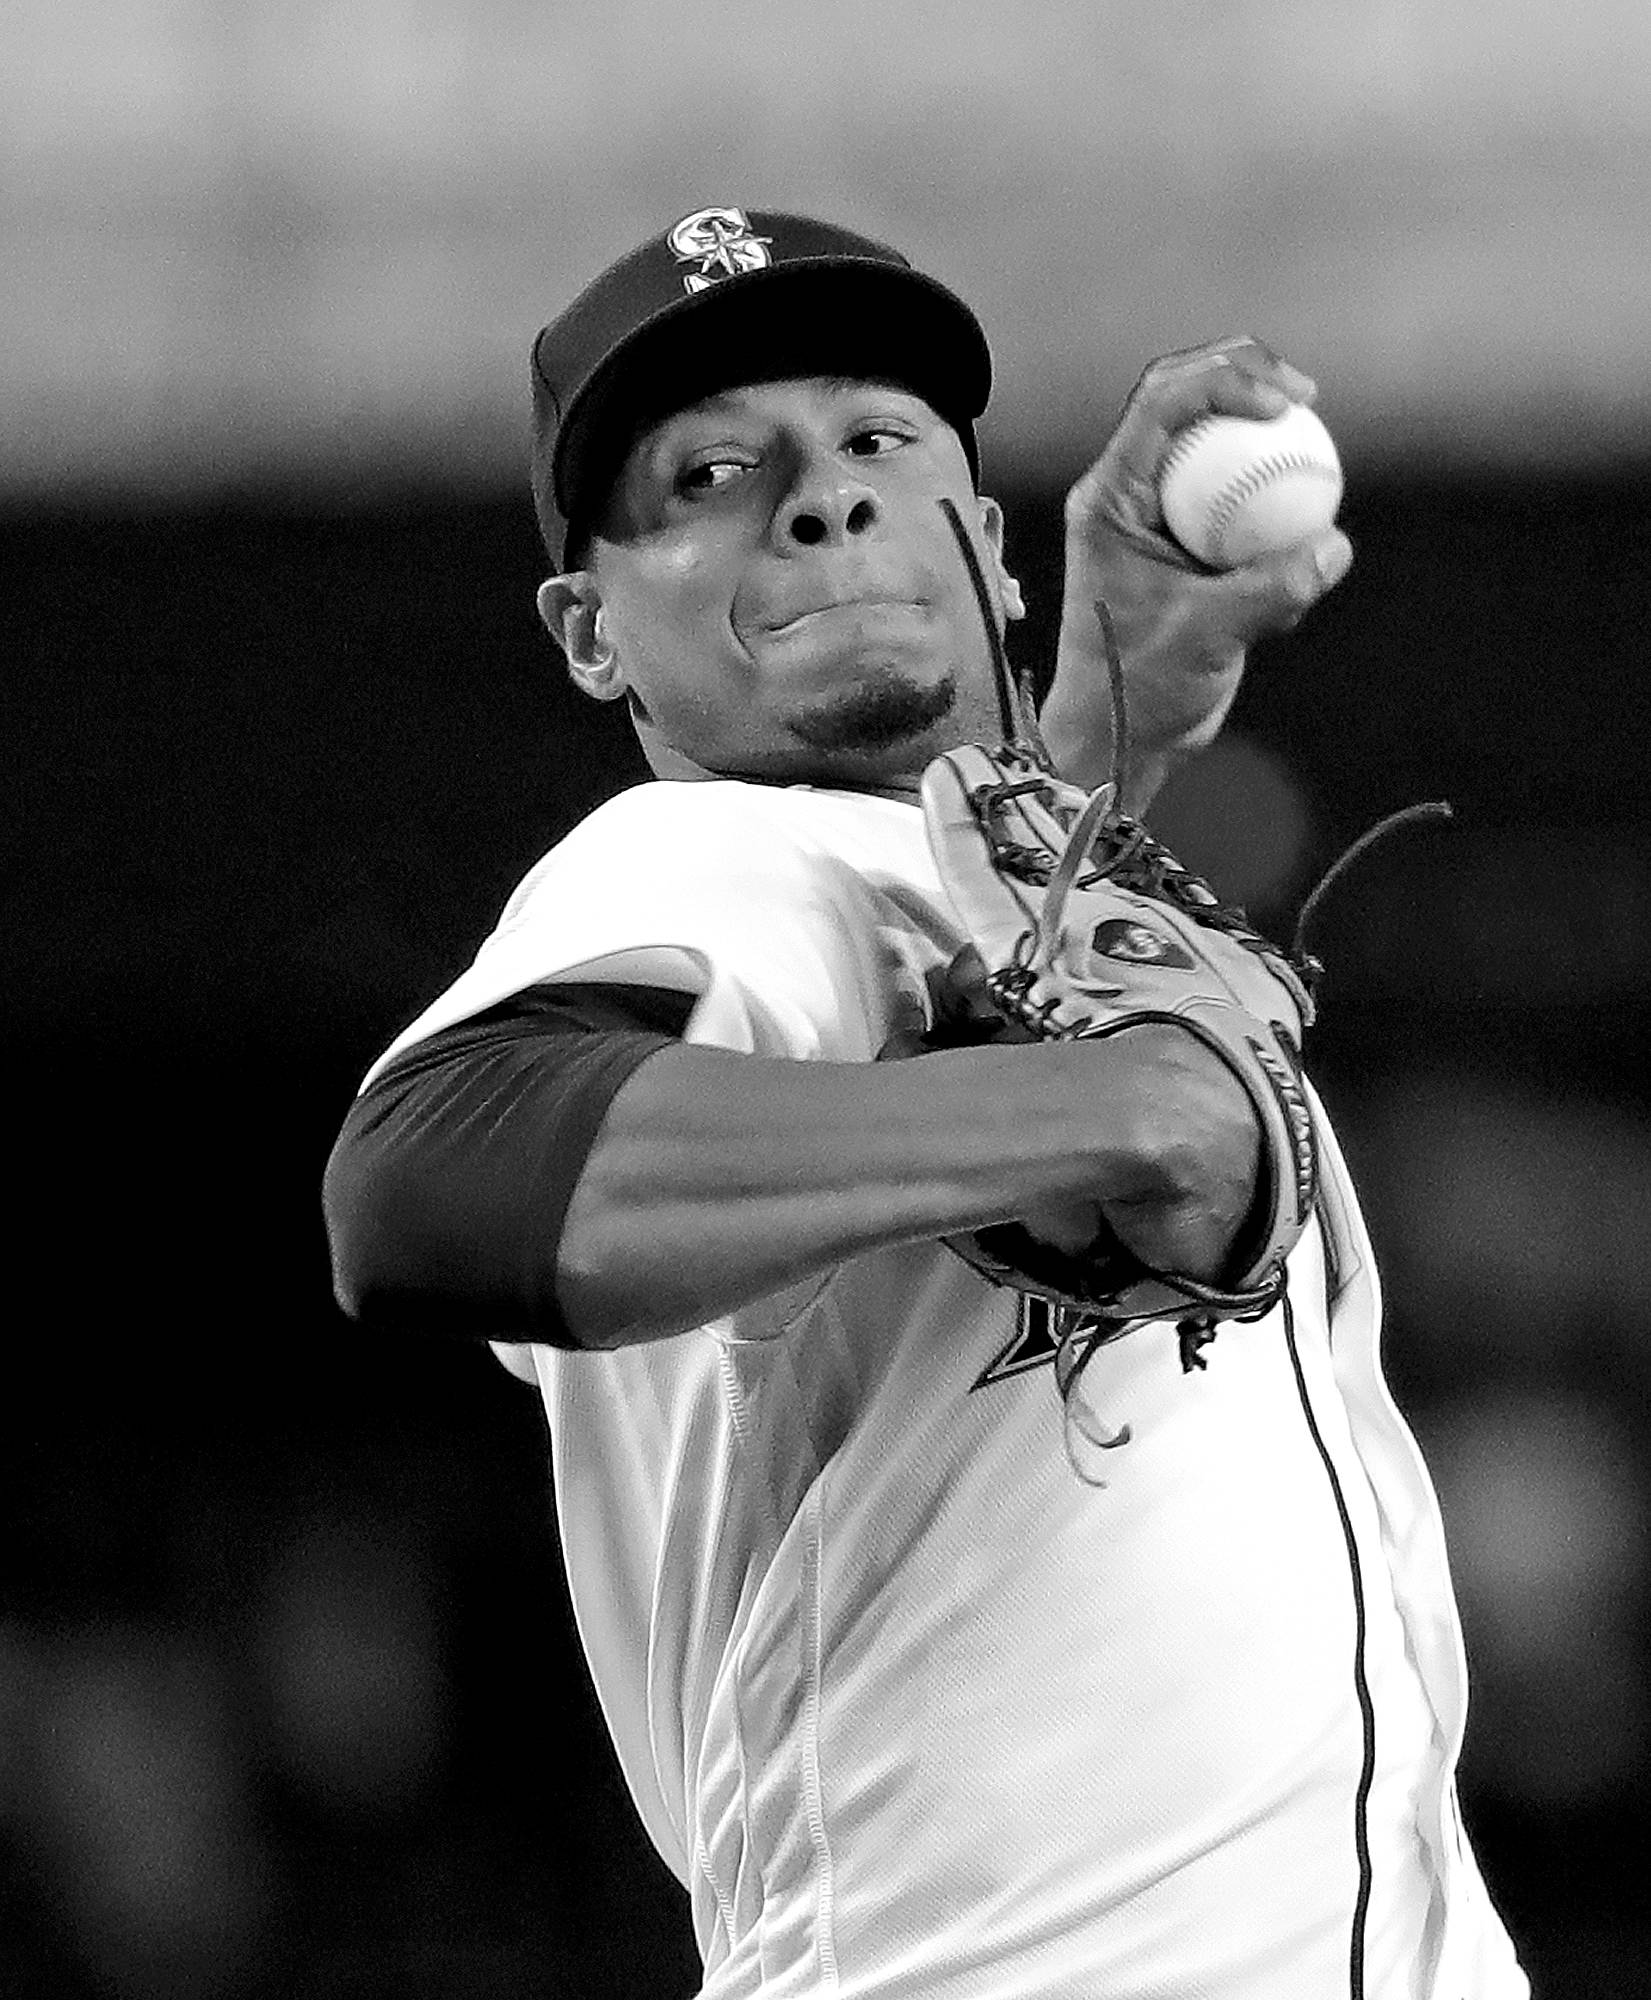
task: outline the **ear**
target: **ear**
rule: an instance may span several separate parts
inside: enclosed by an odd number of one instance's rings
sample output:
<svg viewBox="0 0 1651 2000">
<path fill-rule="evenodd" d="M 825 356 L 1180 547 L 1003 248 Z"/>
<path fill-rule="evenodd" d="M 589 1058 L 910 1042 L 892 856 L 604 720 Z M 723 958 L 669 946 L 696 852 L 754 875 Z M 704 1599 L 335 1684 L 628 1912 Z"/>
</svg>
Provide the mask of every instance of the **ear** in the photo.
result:
<svg viewBox="0 0 1651 2000">
<path fill-rule="evenodd" d="M 993 560 L 993 572 L 1004 614 L 1007 620 L 1014 621 L 1025 617 L 1024 598 L 1018 580 L 1006 569 L 1003 558 L 1005 518 L 1001 504 L 988 496 L 980 496 L 977 503 L 982 534 Z"/>
<path fill-rule="evenodd" d="M 625 674 L 605 627 L 602 600 L 593 575 L 582 571 L 551 577 L 540 586 L 536 599 L 540 618 L 565 655 L 570 677 L 583 692 L 598 700 L 613 700 L 625 693 Z"/>
</svg>

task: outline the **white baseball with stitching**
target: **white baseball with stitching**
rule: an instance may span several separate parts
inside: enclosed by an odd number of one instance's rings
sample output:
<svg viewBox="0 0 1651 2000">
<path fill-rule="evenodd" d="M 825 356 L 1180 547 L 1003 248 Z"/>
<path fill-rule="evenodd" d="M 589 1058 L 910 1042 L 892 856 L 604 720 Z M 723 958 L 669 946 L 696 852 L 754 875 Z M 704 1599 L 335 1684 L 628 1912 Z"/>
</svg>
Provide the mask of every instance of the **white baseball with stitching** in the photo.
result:
<svg viewBox="0 0 1651 2000">
<path fill-rule="evenodd" d="M 1336 446 L 1320 418 L 1306 405 L 1294 404 L 1272 420 L 1213 415 L 1198 420 L 1176 436 L 1160 473 L 1159 494 L 1166 525 L 1178 543 L 1207 566 L 1222 569 L 1238 566 L 1322 532 L 1333 523 L 1343 495 L 1343 474 Z"/>
</svg>

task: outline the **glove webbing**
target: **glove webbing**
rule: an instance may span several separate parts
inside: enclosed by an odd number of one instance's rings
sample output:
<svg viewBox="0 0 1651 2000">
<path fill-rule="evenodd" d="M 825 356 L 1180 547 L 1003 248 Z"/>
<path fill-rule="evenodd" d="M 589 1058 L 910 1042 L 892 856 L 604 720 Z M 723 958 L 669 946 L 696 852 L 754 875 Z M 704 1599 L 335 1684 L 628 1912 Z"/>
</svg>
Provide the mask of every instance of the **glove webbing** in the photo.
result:
<svg viewBox="0 0 1651 2000">
<path fill-rule="evenodd" d="M 1041 772 L 1022 779 L 979 786 L 969 799 L 999 871 L 1046 891 L 1040 924 L 1022 938 L 1014 966 L 997 975 L 1004 992 L 995 995 L 1034 1031 L 1051 1032 L 1038 1009 L 1028 1010 L 1023 994 L 1033 981 L 1031 959 L 1058 936 L 1061 911 L 1068 891 L 1109 880 L 1150 899 L 1168 903 L 1203 926 L 1223 932 L 1260 957 L 1290 987 L 1307 1026 L 1314 1019 L 1309 977 L 1318 964 L 1304 954 L 1286 954 L 1253 927 L 1242 907 L 1222 901 L 1207 881 L 1185 866 L 1138 821 L 1116 809 L 1116 778 L 1092 793 L 1070 826 L 1063 854 L 1053 861 L 1046 850 L 1015 840 L 1004 824 L 1006 808 L 1018 797 L 1039 793 L 1052 809 L 1056 795 L 1050 781 Z M 1393 822 L 1386 822 L 1358 845 L 1359 849 Z M 1086 858 L 1096 864 L 1086 873 L 1078 872 Z M 1431 809 L 1417 807 L 1394 819 Z"/>
</svg>

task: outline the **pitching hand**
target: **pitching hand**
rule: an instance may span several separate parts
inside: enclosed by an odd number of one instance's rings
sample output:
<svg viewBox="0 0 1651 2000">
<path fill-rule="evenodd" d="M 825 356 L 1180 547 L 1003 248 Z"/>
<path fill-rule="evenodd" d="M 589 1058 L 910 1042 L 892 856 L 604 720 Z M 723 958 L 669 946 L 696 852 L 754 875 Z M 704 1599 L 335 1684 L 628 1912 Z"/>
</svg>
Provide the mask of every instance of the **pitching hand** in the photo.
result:
<svg viewBox="0 0 1651 2000">
<path fill-rule="evenodd" d="M 1097 785 L 1110 774 L 1112 742 L 1110 693 L 1095 599 L 1104 598 L 1112 614 L 1125 666 L 1132 757 L 1125 778 L 1125 804 L 1141 812 L 1176 761 L 1214 740 L 1237 694 L 1249 646 L 1264 636 L 1287 631 L 1347 573 L 1352 546 L 1339 528 L 1237 569 L 1213 574 L 1180 549 L 1165 527 L 1158 497 L 1158 476 L 1175 434 L 1208 413 L 1274 417 L 1290 402 L 1312 403 L 1314 383 L 1254 338 L 1245 335 L 1162 357 L 1143 371 L 1100 458 L 1071 490 L 1066 503 L 1065 588 L 1055 676 L 1040 719 L 1056 767 L 1076 784 Z"/>
</svg>

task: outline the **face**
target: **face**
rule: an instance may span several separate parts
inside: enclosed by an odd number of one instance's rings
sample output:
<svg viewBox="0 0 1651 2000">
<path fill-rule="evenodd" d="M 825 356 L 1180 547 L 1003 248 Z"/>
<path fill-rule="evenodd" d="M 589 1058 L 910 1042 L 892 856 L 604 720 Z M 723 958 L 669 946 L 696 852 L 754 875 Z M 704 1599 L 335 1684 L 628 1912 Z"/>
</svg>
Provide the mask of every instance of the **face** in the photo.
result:
<svg viewBox="0 0 1651 2000">
<path fill-rule="evenodd" d="M 950 498 L 971 533 L 1001 615 L 1020 616 L 1019 590 L 1002 569 L 1000 510 L 976 496 L 960 438 L 920 397 L 875 383 L 810 378 L 738 387 L 675 414 L 644 434 L 631 450 L 591 543 L 586 571 L 546 584 L 540 606 L 582 687 L 604 697 L 627 694 L 656 768 L 681 761 L 711 773 L 909 790 L 932 755 L 958 741 L 1002 734 L 988 637 L 963 558 L 939 501 Z"/>
</svg>

